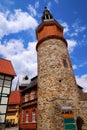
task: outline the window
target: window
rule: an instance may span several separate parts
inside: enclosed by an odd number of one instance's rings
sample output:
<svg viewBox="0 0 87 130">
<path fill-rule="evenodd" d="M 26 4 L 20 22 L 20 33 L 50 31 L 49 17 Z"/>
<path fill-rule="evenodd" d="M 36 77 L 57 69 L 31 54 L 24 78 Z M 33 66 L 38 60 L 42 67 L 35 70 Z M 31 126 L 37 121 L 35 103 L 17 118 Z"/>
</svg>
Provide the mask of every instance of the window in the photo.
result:
<svg viewBox="0 0 87 130">
<path fill-rule="evenodd" d="M 33 111 L 32 112 L 32 122 L 35 122 L 36 120 L 36 114 L 35 110 Z"/>
<path fill-rule="evenodd" d="M 4 80 L 0 79 L 0 84 L 1 88 L 3 85 L 3 81 Z"/>
<path fill-rule="evenodd" d="M 10 92 L 10 88 L 4 87 L 3 86 L 3 90 L 2 93 L 5 94 L 9 94 Z"/>
<path fill-rule="evenodd" d="M 7 80 L 4 81 L 4 86 L 10 87 L 11 83 L 11 81 Z"/>
<path fill-rule="evenodd" d="M 11 82 L 12 78 L 13 77 L 6 76 L 5 75 L 5 79 L 10 80 Z"/>
<path fill-rule="evenodd" d="M 0 79 L 4 79 L 4 75 L 0 75 Z"/>
<path fill-rule="evenodd" d="M 24 110 L 22 110 L 22 123 L 24 120 Z"/>
<path fill-rule="evenodd" d="M 63 63 L 64 67 L 66 67 L 67 69 L 68 65 L 67 60 L 65 59 L 63 59 Z"/>
<path fill-rule="evenodd" d="M 1 85 L 0 88 L 0 94 L 2 90 L 2 89 Z"/>
<path fill-rule="evenodd" d="M 34 91 L 31 91 L 31 100 L 35 99 L 34 98 Z"/>
<path fill-rule="evenodd" d="M 0 105 L 1 103 L 1 94 L 0 96 Z"/>
<path fill-rule="evenodd" d="M 1 124 L 5 122 L 5 114 L 0 114 L 0 122 Z"/>
<path fill-rule="evenodd" d="M 30 122 L 29 121 L 29 114 L 30 113 L 26 112 L 26 123 Z"/>
<path fill-rule="evenodd" d="M 2 97 L 1 105 L 2 104 L 7 104 L 8 102 L 8 97 Z"/>
<path fill-rule="evenodd" d="M 29 101 L 28 100 L 28 94 L 26 94 L 25 97 L 25 102 Z"/>
</svg>

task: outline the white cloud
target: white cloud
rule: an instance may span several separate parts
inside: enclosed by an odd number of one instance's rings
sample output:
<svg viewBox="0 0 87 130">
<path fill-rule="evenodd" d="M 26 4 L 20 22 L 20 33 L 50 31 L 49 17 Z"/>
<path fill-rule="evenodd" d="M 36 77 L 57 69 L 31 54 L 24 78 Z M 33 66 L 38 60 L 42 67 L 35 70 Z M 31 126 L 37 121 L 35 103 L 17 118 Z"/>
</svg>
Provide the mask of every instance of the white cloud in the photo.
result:
<svg viewBox="0 0 87 130">
<path fill-rule="evenodd" d="M 35 8 L 30 4 L 28 5 L 28 9 L 29 11 L 31 16 L 36 16 L 37 14 L 37 12 Z"/>
<path fill-rule="evenodd" d="M 13 5 L 14 3 L 14 1 L 10 0 L 3 0 L 5 1 L 1 0 L 1 4 L 2 3 L 5 5 Z"/>
<path fill-rule="evenodd" d="M 17 75 L 21 81 L 21 77 L 24 76 L 25 72 L 26 74 L 26 69 L 28 69 L 29 73 L 29 75 L 30 79 L 35 76 L 37 75 L 37 59 L 36 48 L 35 50 L 36 46 L 36 42 L 29 42 L 27 48 L 25 49 L 23 44 L 23 40 L 19 39 L 21 40 L 11 39 L 11 40 L 2 45 L 1 43 L 0 46 L 0 55 L 3 55 L 3 57 L 8 59 L 11 60 Z M 16 79 L 14 79 L 13 84 L 18 81 Z M 13 90 L 15 87 L 16 86 L 13 86 Z"/>
<path fill-rule="evenodd" d="M 70 36 L 73 37 L 73 36 L 77 36 L 82 32 L 87 29 L 86 28 L 86 27 L 82 25 L 80 19 L 79 21 L 78 17 L 72 25 L 72 28 L 74 31 L 70 33 Z"/>
<path fill-rule="evenodd" d="M 36 1 L 35 6 L 35 8 L 39 8 L 40 4 L 39 1 Z"/>
<path fill-rule="evenodd" d="M 22 53 L 24 51 L 24 47 L 22 43 L 23 41 L 21 39 L 19 40 L 12 39 L 7 42 L 5 40 L 4 44 L 1 44 L 0 42 L 0 50 L 1 48 L 0 54 L 4 56 L 4 57 L 8 57 Z"/>
<path fill-rule="evenodd" d="M 36 20 L 26 12 L 21 11 L 23 10 L 18 9 L 16 10 L 14 10 L 14 14 L 12 14 L 8 11 L 5 13 L 1 13 L 0 11 L 0 20 L 1 18 L 0 25 L 0 37 L 1 39 L 4 35 L 8 35 L 12 33 L 17 33 L 21 31 L 31 29 L 35 29 L 35 26 L 36 28 L 38 24 Z"/>
<path fill-rule="evenodd" d="M 69 25 L 65 22 L 63 22 L 62 25 L 64 28 L 64 33 L 67 33 L 69 30 Z"/>
<path fill-rule="evenodd" d="M 47 7 L 50 11 L 52 4 L 51 2 L 50 2 L 47 3 Z"/>
<path fill-rule="evenodd" d="M 59 0 L 53 0 L 57 3 L 59 3 Z"/>
<path fill-rule="evenodd" d="M 73 51 L 77 44 L 78 43 L 74 40 L 67 39 L 68 47 L 68 49 L 70 53 L 73 52 Z"/>
<path fill-rule="evenodd" d="M 83 32 L 86 28 L 87 27 L 81 26 L 79 21 L 77 21 L 71 26 L 76 30 L 74 31 L 78 33 L 79 32 Z"/>
<path fill-rule="evenodd" d="M 12 0 L 3 0 L 5 1 L 1 0 L 0 1 L 0 9 L 1 11 L 5 11 L 6 13 L 7 8 L 13 5 L 14 5 L 14 1 Z"/>
<path fill-rule="evenodd" d="M 87 61 L 79 65 L 79 67 L 85 67 L 83 66 L 87 65 Z"/>
<path fill-rule="evenodd" d="M 83 74 L 85 75 L 77 76 L 76 77 L 77 84 L 84 88 L 84 89 L 82 90 L 87 91 L 87 74 Z"/>
<path fill-rule="evenodd" d="M 77 65 L 73 64 L 75 65 L 72 65 L 72 66 L 74 70 L 77 69 Z"/>
</svg>

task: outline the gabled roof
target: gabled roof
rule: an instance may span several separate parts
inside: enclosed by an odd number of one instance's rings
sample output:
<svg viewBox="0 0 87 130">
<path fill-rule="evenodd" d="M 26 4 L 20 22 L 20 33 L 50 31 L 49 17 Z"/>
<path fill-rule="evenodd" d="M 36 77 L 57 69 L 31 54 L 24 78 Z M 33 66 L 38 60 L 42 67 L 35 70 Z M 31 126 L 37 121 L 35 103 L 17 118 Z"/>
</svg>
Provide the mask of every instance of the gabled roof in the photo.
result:
<svg viewBox="0 0 87 130">
<path fill-rule="evenodd" d="M 16 91 L 12 91 L 9 97 L 9 105 L 16 104 L 20 104 L 20 90 L 14 90 Z"/>
<path fill-rule="evenodd" d="M 16 74 L 12 65 L 12 64 L 10 60 L 5 60 L 7 59 L 0 58 L 0 73 L 9 75 L 14 76 L 16 76 Z"/>
</svg>

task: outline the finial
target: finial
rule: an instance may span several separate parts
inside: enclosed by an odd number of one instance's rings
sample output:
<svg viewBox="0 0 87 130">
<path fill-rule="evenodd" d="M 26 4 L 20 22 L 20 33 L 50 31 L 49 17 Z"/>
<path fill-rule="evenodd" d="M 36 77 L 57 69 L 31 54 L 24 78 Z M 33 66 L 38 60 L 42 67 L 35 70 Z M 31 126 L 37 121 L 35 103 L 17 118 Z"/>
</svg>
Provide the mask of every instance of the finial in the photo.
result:
<svg viewBox="0 0 87 130">
<path fill-rule="evenodd" d="M 53 20 L 53 17 L 50 12 L 47 8 L 45 5 L 44 10 L 42 18 L 42 22 L 43 21 Z"/>
<path fill-rule="evenodd" d="M 44 10 L 47 10 L 47 7 L 45 5 Z"/>
<path fill-rule="evenodd" d="M 28 73 L 28 71 L 29 73 L 28 68 L 26 68 L 25 75 L 23 79 L 26 80 L 30 79 L 29 78 Z"/>
</svg>

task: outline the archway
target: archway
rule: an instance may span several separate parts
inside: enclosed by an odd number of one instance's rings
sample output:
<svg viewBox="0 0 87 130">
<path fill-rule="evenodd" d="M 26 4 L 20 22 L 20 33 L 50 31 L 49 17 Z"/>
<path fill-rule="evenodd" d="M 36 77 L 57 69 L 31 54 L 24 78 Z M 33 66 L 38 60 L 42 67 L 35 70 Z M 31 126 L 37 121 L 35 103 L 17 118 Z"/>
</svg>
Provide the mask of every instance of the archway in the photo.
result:
<svg viewBox="0 0 87 130">
<path fill-rule="evenodd" d="M 82 130 L 82 126 L 84 122 L 82 118 L 81 117 L 77 117 L 76 124 L 77 122 L 77 130 Z"/>
</svg>

